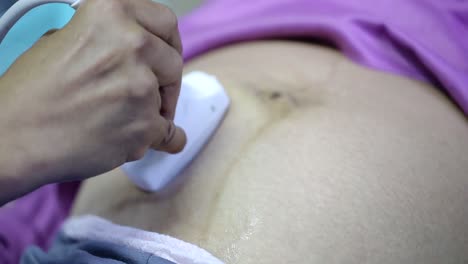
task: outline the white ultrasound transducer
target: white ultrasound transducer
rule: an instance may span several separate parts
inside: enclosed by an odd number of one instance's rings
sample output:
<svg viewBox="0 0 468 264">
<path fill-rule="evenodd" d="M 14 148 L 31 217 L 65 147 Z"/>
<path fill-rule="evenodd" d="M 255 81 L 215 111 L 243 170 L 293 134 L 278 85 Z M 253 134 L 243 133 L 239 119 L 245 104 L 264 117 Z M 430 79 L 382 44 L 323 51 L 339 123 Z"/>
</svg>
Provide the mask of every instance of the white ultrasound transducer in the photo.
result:
<svg viewBox="0 0 468 264">
<path fill-rule="evenodd" d="M 183 151 L 177 154 L 169 154 L 153 150 L 149 150 L 141 160 L 127 163 L 122 166 L 123 169 L 128 176 L 136 185 L 145 190 L 153 192 L 160 192 L 178 176 L 190 163 L 202 149 L 212 136 L 223 119 L 230 105 L 230 100 L 224 89 L 215 77 L 202 72 L 194 72 L 185 76 L 183 80 L 175 117 L 174 122 L 185 130 L 187 137 L 187 143 Z"/>
</svg>

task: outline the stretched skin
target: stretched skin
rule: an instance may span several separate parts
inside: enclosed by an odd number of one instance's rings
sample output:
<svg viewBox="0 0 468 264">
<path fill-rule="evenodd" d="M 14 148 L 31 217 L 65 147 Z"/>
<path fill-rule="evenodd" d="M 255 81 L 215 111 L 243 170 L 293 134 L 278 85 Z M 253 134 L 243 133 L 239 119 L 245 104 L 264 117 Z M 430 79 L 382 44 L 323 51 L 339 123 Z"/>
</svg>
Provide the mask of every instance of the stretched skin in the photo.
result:
<svg viewBox="0 0 468 264">
<path fill-rule="evenodd" d="M 463 263 L 468 261 L 468 134 L 468 124 L 465 116 L 439 89 L 426 84 L 356 66 L 335 50 L 307 43 L 280 41 L 264 41 L 240 44 L 214 51 L 190 62 L 185 71 L 202 70 L 217 76 L 226 88 L 232 100 L 232 107 L 224 122 L 209 144 L 182 176 L 185 180 L 171 196 L 163 197 L 142 192 L 135 188 L 119 169 L 88 181 L 83 186 L 74 209 L 74 214 L 97 214 L 118 223 L 167 234 L 201 246 L 227 263 Z"/>
</svg>

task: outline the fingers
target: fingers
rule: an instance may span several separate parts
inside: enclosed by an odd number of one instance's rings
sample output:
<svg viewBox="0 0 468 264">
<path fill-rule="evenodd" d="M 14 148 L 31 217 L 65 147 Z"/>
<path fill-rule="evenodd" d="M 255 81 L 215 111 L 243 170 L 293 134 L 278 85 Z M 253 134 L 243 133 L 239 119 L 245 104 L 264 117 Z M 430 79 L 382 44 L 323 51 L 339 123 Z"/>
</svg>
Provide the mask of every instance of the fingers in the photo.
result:
<svg viewBox="0 0 468 264">
<path fill-rule="evenodd" d="M 162 102 L 160 113 L 163 117 L 169 120 L 174 120 L 176 108 L 180 91 L 181 85 L 181 81 L 178 81 L 176 84 L 172 85 L 164 86 L 160 88 L 160 94 Z"/>
<path fill-rule="evenodd" d="M 167 7 L 161 4 L 157 4 L 150 0 L 121 0 L 127 12 L 136 20 L 137 26 L 144 28 L 144 48 L 141 49 L 143 58 L 150 66 L 159 81 L 160 88 L 159 92 L 161 97 L 160 114 L 168 120 L 173 120 L 175 115 L 176 107 L 180 91 L 183 67 L 182 48 L 181 42 L 179 34 L 176 15 Z"/>
<path fill-rule="evenodd" d="M 183 67 L 183 60 L 180 54 L 173 48 L 156 36 L 152 35 L 148 37 L 150 47 L 144 50 L 143 57 L 150 66 L 155 74 L 158 78 L 160 87 L 161 87 L 159 92 L 161 97 L 162 104 L 160 110 L 160 114 L 168 120 L 173 120 L 180 91 L 181 82 Z"/>
<path fill-rule="evenodd" d="M 162 135 L 156 136 L 157 140 L 153 143 L 151 147 L 157 150 L 163 151 L 171 153 L 176 153 L 182 151 L 186 143 L 186 136 L 183 130 L 175 125 L 172 120 L 174 119 L 175 111 L 180 91 L 183 63 L 181 55 L 172 47 L 158 37 L 150 34 L 147 38 L 149 47 L 143 49 L 143 58 L 149 66 L 154 75 L 157 76 L 159 87 L 159 92 L 155 94 L 159 103 L 156 124 L 162 127 Z"/>
<path fill-rule="evenodd" d="M 178 27 L 177 16 L 167 7 L 165 5 L 156 3 L 150 0 L 141 0 L 137 1 L 133 0 L 122 0 L 128 10 L 134 17 L 142 27 L 154 35 L 159 37 L 176 49 L 179 54 L 182 54 L 182 45 Z"/>
<path fill-rule="evenodd" d="M 154 110 L 157 115 L 155 122 L 156 127 L 154 131 L 155 141 L 151 144 L 151 148 L 170 153 L 176 153 L 182 151 L 186 143 L 186 136 L 183 130 L 175 126 L 173 122 L 177 101 L 179 96 L 182 76 L 183 64 L 183 60 L 179 51 L 172 46 L 161 37 L 153 32 L 134 30 L 136 41 L 131 41 L 139 52 L 139 60 L 143 61 L 151 70 L 158 80 L 158 86 L 155 86 L 156 105 L 158 108 Z M 141 2 L 145 2 L 146 0 L 134 1 L 134 3 Z"/>
<path fill-rule="evenodd" d="M 131 124 L 128 129 L 133 136 L 130 139 L 129 146 L 130 154 L 127 158 L 127 161 L 133 161 L 142 158 L 147 150 L 151 148 L 155 150 L 174 154 L 182 151 L 187 143 L 186 135 L 182 128 L 177 127 L 172 121 L 163 117 L 156 111 L 155 107 L 157 104 L 155 101 L 154 96 L 159 97 L 156 92 L 152 92 L 153 95 L 144 97 L 142 92 L 136 92 L 139 98 L 135 98 L 138 104 L 143 106 L 133 113 L 126 111 L 128 116 L 127 118 L 131 120 L 141 120 Z M 136 101 L 134 102 L 129 103 L 133 105 Z"/>
<path fill-rule="evenodd" d="M 147 84 L 143 87 L 133 87 L 131 92 L 135 108 L 150 108 L 156 119 L 150 121 L 142 117 L 143 123 L 150 122 L 152 127 L 146 130 L 146 134 L 140 147 L 151 147 L 157 150 L 173 153 L 181 151 L 186 143 L 186 137 L 184 131 L 174 125 L 173 120 L 181 84 L 183 66 L 182 47 L 176 16 L 170 9 L 163 5 L 155 3 L 150 0 L 120 0 L 116 1 L 96 0 L 94 1 L 87 1 L 79 8 L 83 10 L 94 11 L 93 16 L 102 17 L 102 22 L 110 22 L 120 31 L 109 31 L 120 36 L 121 42 L 116 43 L 116 46 L 121 46 L 124 50 L 123 54 L 129 57 L 128 62 L 130 66 L 142 65 L 151 71 L 156 77 L 153 87 L 155 99 L 147 95 Z M 140 82 L 130 78 L 131 82 L 127 86 L 140 86 Z M 84 8 L 86 3 L 94 4 L 93 8 Z M 103 10 L 103 13 L 95 10 Z M 138 125 L 136 130 L 141 129 Z M 140 150 L 137 156 L 141 154 Z"/>
<path fill-rule="evenodd" d="M 159 114 L 154 107 L 145 107 L 144 116 L 149 117 L 152 121 L 153 126 L 150 126 L 150 130 L 147 130 L 146 138 L 150 141 L 144 140 L 146 147 L 152 148 L 156 150 L 171 153 L 176 153 L 180 152 L 184 149 L 187 140 L 186 135 L 183 129 L 176 126 L 172 120 L 166 118 Z M 154 90 L 153 96 L 149 96 L 144 99 L 145 103 L 143 101 L 142 104 L 153 105 L 157 106 L 157 102 L 161 102 L 158 93 Z M 155 109 L 152 111 L 148 112 L 149 109 Z"/>
<path fill-rule="evenodd" d="M 173 122 L 162 117 L 158 122 L 158 125 L 162 125 L 163 135 L 162 140 L 159 136 L 157 142 L 154 142 L 151 146 L 153 149 L 170 153 L 177 153 L 183 150 L 186 144 L 187 139 L 185 133 L 182 128 L 175 126 Z"/>
<path fill-rule="evenodd" d="M 159 82 L 161 86 L 173 85 L 180 81 L 182 76 L 183 64 L 182 56 L 172 47 L 160 38 L 157 36 L 151 35 L 147 35 L 147 46 L 143 50 L 142 54 L 143 58 L 149 65 L 158 78 Z"/>
</svg>

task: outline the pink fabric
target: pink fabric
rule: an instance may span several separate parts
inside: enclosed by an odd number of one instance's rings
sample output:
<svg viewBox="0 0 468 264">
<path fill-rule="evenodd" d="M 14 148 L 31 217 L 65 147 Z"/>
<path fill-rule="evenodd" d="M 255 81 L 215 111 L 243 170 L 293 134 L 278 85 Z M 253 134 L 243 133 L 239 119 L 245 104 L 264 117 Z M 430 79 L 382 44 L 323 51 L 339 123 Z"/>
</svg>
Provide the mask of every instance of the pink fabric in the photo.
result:
<svg viewBox="0 0 468 264">
<path fill-rule="evenodd" d="M 5 206 L 0 208 L 0 263 L 4 264 L 13 263 L 18 263 L 20 257 L 24 249 L 28 246 L 33 245 L 37 245 L 43 248 L 47 248 L 58 229 L 69 213 L 73 201 L 79 187 L 79 183 L 63 183 L 61 184 L 54 184 L 45 186 Z"/>
<path fill-rule="evenodd" d="M 283 38 L 321 39 L 332 43 L 351 59 L 365 66 L 430 82 L 446 90 L 464 111 L 468 114 L 468 1 L 460 0 L 254 0 L 245 2 L 236 0 L 208 0 L 206 4 L 181 21 L 180 28 L 185 50 L 185 58 L 189 59 L 221 46 L 243 41 L 262 39 Z"/>
</svg>

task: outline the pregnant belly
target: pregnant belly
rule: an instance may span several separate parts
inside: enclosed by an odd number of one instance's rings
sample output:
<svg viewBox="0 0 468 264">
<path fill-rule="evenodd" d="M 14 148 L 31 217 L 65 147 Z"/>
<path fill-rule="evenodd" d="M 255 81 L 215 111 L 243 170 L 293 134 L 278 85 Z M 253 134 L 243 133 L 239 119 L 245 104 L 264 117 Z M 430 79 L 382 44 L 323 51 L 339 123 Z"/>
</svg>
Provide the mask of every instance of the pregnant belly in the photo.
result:
<svg viewBox="0 0 468 264">
<path fill-rule="evenodd" d="M 311 44 L 287 42 L 259 42 L 239 45 L 213 52 L 191 62 L 185 70 L 203 70 L 216 75 L 226 88 L 232 100 L 232 106 L 224 122 L 209 144 L 182 176 L 183 181 L 171 196 L 164 197 L 140 192 L 117 170 L 89 181 L 84 185 L 75 208 L 75 214 L 94 213 L 119 223 L 167 234 L 201 246 L 228 263 L 311 263 L 313 259 L 321 263 L 361 263 L 365 260 L 380 263 L 402 257 L 409 262 L 423 261 L 436 250 L 448 250 L 439 245 L 448 245 L 454 257 L 465 254 L 462 247 L 454 247 L 458 240 L 461 246 L 466 229 L 453 230 L 452 226 L 468 219 L 464 204 L 463 186 L 468 186 L 467 172 L 468 127 L 464 118 L 447 98 L 428 85 L 364 69 L 349 62 L 337 52 Z M 431 229 L 423 228 L 435 222 L 439 223 Z M 450 208 L 443 203 L 451 200 Z"/>
</svg>

